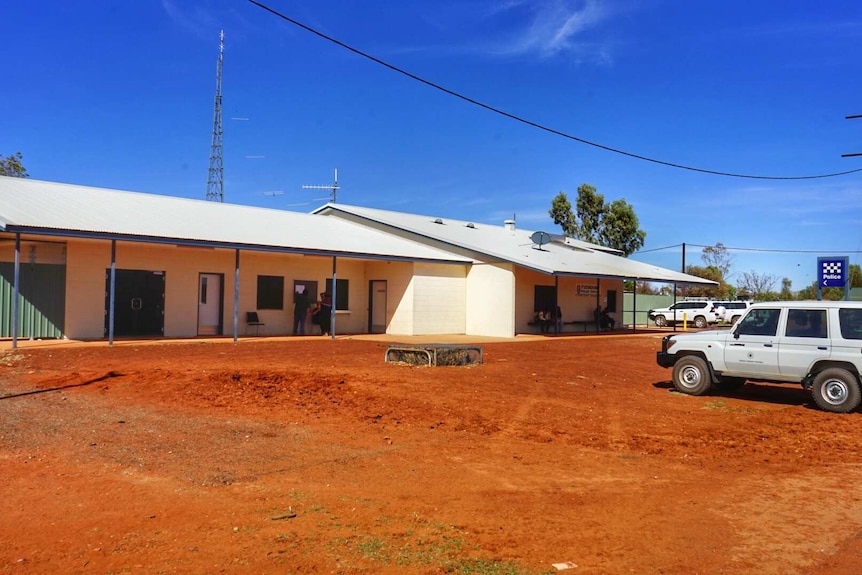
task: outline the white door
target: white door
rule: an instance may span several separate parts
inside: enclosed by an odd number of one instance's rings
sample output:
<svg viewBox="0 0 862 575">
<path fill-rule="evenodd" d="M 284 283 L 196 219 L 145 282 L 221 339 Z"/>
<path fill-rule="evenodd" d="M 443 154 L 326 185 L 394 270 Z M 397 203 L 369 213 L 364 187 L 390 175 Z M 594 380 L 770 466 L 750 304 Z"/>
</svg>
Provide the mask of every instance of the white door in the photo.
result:
<svg viewBox="0 0 862 575">
<path fill-rule="evenodd" d="M 369 282 L 370 286 L 370 333 L 386 333 L 386 323 L 387 311 L 386 307 L 387 297 L 387 282 L 384 280 L 373 280 Z"/>
<path fill-rule="evenodd" d="M 779 344 L 778 326 L 781 312 L 780 308 L 760 309 L 750 313 L 734 327 L 733 334 L 728 337 L 725 352 L 725 363 L 729 374 L 735 373 L 766 376 L 779 376 L 778 364 Z"/>
<path fill-rule="evenodd" d="M 198 327 L 198 335 L 220 335 L 222 291 L 222 276 L 219 274 L 200 274 L 199 278 Z"/>
</svg>

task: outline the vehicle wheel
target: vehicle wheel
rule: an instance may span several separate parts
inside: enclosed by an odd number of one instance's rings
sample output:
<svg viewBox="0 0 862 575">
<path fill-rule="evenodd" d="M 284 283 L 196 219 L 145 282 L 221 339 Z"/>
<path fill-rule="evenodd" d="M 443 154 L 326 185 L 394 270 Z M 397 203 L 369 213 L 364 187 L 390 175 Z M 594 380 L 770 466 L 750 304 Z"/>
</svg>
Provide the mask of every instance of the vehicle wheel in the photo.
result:
<svg viewBox="0 0 862 575">
<path fill-rule="evenodd" d="M 657 315 L 654 320 L 657 327 L 664 327 L 668 324 L 667 323 L 665 316 L 661 315 Z"/>
<path fill-rule="evenodd" d="M 686 394 L 699 396 L 704 394 L 711 388 L 711 376 L 706 361 L 699 356 L 689 355 L 678 359 L 673 368 L 673 383 L 676 389 L 681 392 Z"/>
<path fill-rule="evenodd" d="M 836 413 L 847 413 L 857 408 L 862 397 L 858 380 L 851 372 L 841 368 L 830 368 L 822 371 L 815 378 L 811 389 L 814 401 L 823 410 Z"/>
<path fill-rule="evenodd" d="M 731 326 L 732 325 L 733 325 L 739 320 L 741 316 L 739 315 L 733 315 L 730 321 Z"/>
<path fill-rule="evenodd" d="M 720 377 L 717 385 L 721 390 L 728 391 L 735 391 L 743 387 L 746 382 L 746 378 L 734 377 Z"/>
<path fill-rule="evenodd" d="M 703 316 L 696 316 L 693 322 L 695 327 L 699 328 L 703 328 L 707 327 L 707 321 L 705 317 Z"/>
</svg>

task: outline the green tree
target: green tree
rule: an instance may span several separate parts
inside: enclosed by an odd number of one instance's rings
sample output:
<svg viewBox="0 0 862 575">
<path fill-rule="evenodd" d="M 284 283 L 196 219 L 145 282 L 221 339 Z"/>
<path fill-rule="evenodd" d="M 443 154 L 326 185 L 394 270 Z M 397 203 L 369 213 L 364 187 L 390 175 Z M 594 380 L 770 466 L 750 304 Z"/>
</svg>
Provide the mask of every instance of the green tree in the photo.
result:
<svg viewBox="0 0 862 575">
<path fill-rule="evenodd" d="M 699 285 L 687 286 L 683 288 L 683 294 L 688 297 L 701 297 L 715 299 L 728 299 L 728 286 L 723 277 L 722 272 L 716 267 L 712 266 L 706 267 L 689 265 L 686 269 L 687 274 L 718 282 L 717 286 L 705 286 Z"/>
<path fill-rule="evenodd" d="M 622 198 L 606 204 L 603 194 L 598 194 L 595 187 L 585 183 L 578 187 L 578 196 L 573 214 L 570 202 L 564 192 L 560 192 L 553 200 L 549 214 L 555 223 L 561 226 L 566 236 L 619 250 L 627 256 L 641 248 L 645 242 L 646 233 L 638 227 L 639 223 L 633 207 Z"/>
<path fill-rule="evenodd" d="M 29 176 L 22 163 L 23 155 L 19 152 L 15 152 L 15 153 L 7 157 L 0 155 L 0 175 L 5 176 L 18 177 L 25 178 Z"/>
<path fill-rule="evenodd" d="M 708 246 L 703 248 L 701 258 L 708 267 L 714 267 L 721 271 L 722 277 L 727 281 L 730 277 L 730 270 L 733 263 L 733 259 L 726 247 L 721 242 L 717 242 L 714 246 Z"/>
<path fill-rule="evenodd" d="M 577 237 L 578 233 L 578 226 L 577 221 L 573 212 L 571 204 L 565 193 L 561 191 L 552 201 L 552 207 L 549 213 L 555 224 L 561 225 L 565 237 Z"/>
<path fill-rule="evenodd" d="M 778 293 L 773 289 L 777 279 L 775 275 L 763 273 L 759 273 L 752 269 L 750 272 L 744 272 L 739 282 L 739 290 L 751 294 L 752 298 L 757 301 L 773 301 L 778 299 Z"/>
<path fill-rule="evenodd" d="M 794 296 L 792 290 L 792 282 L 789 278 L 785 277 L 781 281 L 781 290 L 779 295 L 781 300 L 793 300 Z"/>
</svg>

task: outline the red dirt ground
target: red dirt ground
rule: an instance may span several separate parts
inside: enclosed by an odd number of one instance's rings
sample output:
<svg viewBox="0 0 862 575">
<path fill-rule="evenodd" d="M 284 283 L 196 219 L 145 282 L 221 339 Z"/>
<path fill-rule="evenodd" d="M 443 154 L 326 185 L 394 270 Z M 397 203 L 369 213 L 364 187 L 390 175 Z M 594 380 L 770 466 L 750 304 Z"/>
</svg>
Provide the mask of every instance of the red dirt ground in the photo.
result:
<svg viewBox="0 0 862 575">
<path fill-rule="evenodd" d="M 691 397 L 671 391 L 670 372 L 655 365 L 656 335 L 609 335 L 483 343 L 484 364 L 470 367 L 417 367 L 383 362 L 387 343 L 357 339 L 92 345 L 9 350 L 0 355 L 0 573 L 161 573 L 524 574 L 557 573 L 555 564 L 572 563 L 566 574 L 661 574 L 856 575 L 862 571 L 862 424 L 859 414 L 837 415 L 815 410 L 807 393 L 797 387 L 750 384 L 732 395 Z"/>
</svg>

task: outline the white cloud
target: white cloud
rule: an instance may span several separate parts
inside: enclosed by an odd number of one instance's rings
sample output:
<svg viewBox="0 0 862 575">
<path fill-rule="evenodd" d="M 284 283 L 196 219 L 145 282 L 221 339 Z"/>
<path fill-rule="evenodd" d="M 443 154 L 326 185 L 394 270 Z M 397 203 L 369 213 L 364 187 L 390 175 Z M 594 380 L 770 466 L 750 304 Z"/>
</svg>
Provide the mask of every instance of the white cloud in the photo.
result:
<svg viewBox="0 0 862 575">
<path fill-rule="evenodd" d="M 173 0 L 161 0 L 162 7 L 168 16 L 176 25 L 189 30 L 199 38 L 211 40 L 214 34 L 213 29 L 216 35 L 219 28 L 218 19 L 208 8 L 207 3 L 191 5 L 191 7 Z"/>
<path fill-rule="evenodd" d="M 607 9 L 607 4 L 598 0 L 537 0 L 535 1 L 509 1 L 495 11 L 495 17 L 510 17 L 520 20 L 526 16 L 527 24 L 512 31 L 505 42 L 497 46 L 495 51 L 502 55 L 537 55 L 543 57 L 549 57 L 561 54 L 570 54 L 602 61 L 608 60 L 607 51 L 601 44 L 588 40 L 583 36 L 611 17 L 611 10 Z"/>
</svg>

